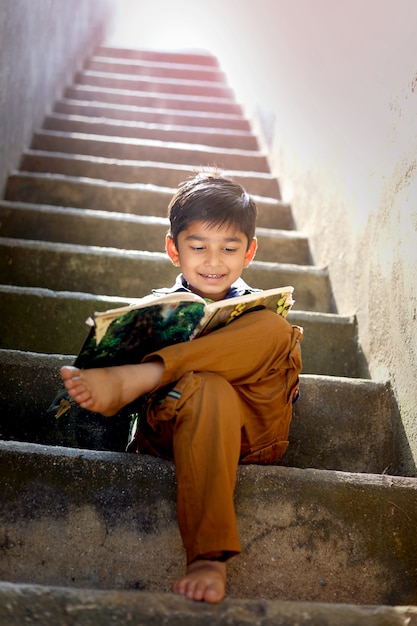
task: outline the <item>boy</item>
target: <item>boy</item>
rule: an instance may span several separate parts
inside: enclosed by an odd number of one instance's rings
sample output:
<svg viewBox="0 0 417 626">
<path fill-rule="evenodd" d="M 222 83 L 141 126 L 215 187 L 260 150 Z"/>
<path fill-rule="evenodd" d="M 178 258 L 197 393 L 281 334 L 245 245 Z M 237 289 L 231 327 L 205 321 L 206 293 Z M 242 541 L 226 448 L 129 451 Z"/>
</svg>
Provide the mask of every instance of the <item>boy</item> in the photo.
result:
<svg viewBox="0 0 417 626">
<path fill-rule="evenodd" d="M 195 340 L 167 347 L 149 355 L 139 364 L 98 369 L 82 370 L 69 366 L 62 367 L 61 374 L 67 391 L 81 407 L 110 417 L 138 397 L 146 395 L 149 400 L 146 422 L 140 426 L 137 435 L 137 451 L 174 459 L 177 479 L 177 518 L 187 557 L 187 573 L 173 584 L 172 591 L 190 599 L 216 603 L 225 596 L 226 561 L 241 550 L 236 524 L 233 497 L 238 463 L 277 463 L 286 449 L 293 402 L 297 395 L 301 365 L 299 344 L 303 329 L 291 325 L 282 317 L 265 309 L 248 312 L 225 327 Z M 172 289 L 154 291 L 155 295 L 172 291 L 192 291 L 207 299 L 218 300 L 253 291 L 240 277 L 242 270 L 249 266 L 256 253 L 257 243 L 255 236 L 256 205 L 241 186 L 223 177 L 201 174 L 180 186 L 169 205 L 170 231 L 166 238 L 166 251 L 171 260 L 182 271 Z"/>
</svg>

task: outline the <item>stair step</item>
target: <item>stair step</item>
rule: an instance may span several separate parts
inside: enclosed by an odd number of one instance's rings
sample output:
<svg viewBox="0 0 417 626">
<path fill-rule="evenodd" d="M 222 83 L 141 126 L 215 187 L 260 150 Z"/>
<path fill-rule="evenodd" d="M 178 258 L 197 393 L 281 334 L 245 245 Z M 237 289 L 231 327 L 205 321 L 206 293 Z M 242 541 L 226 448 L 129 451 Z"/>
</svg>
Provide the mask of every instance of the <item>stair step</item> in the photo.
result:
<svg viewBox="0 0 417 626">
<path fill-rule="evenodd" d="M 218 605 L 200 604 L 172 594 L 138 591 L 134 593 L 126 591 L 105 591 L 34 585 L 14 585 L 10 583 L 0 583 L 0 621 L 9 626 L 25 626 L 29 615 L 35 615 L 42 626 L 83 624 L 87 614 L 92 624 L 103 626 L 132 623 L 137 624 L 181 624 L 185 626 L 199 626 L 227 624 L 231 626 L 305 626 L 385 626 L 417 626 L 416 608 L 409 606 L 358 606 L 354 604 L 326 604 L 322 602 L 288 602 L 281 600 L 255 600 L 227 599 Z"/>
<path fill-rule="evenodd" d="M 56 102 L 53 110 L 58 113 L 110 118 L 115 119 L 151 123 L 180 125 L 191 127 L 196 126 L 228 129 L 233 130 L 250 131 L 250 125 L 248 120 L 239 115 L 192 111 L 190 112 L 173 109 L 158 109 L 154 107 L 142 107 L 125 104 L 109 104 L 104 102 L 63 99 Z"/>
<path fill-rule="evenodd" d="M 128 299 L 119 297 L 101 296 L 75 291 L 54 291 L 46 288 L 20 287 L 13 285 L 0 285 L 0 348 L 43 353 L 76 355 L 84 341 L 88 329 L 84 321 L 95 312 L 127 305 L 134 302 L 134 298 Z M 29 323 L 28 318 L 28 310 L 32 319 L 37 323 Z"/>
<path fill-rule="evenodd" d="M 33 204 L 45 204 L 78 208 L 95 209 L 103 211 L 119 212 L 143 215 L 153 215 L 157 217 L 166 217 L 168 205 L 175 191 L 174 188 L 161 187 L 150 184 L 111 182 L 99 179 L 88 179 L 57 174 L 49 174 L 26 172 L 15 172 L 10 175 L 6 184 L 5 199 L 9 201 L 26 202 Z M 293 226 L 291 206 L 273 198 L 267 198 L 254 196 L 258 209 L 258 226 L 263 227 L 267 226 L 277 229 L 290 230 Z"/>
<path fill-rule="evenodd" d="M 368 378 L 369 374 L 363 355 L 358 345 L 356 318 L 352 316 L 346 316 L 334 314 L 297 310 L 292 310 L 288 315 L 288 322 L 304 327 L 304 334 L 302 348 L 303 370 L 305 374 L 315 373 L 332 376 L 363 377 Z"/>
<path fill-rule="evenodd" d="M 193 66 L 206 66 L 210 68 L 218 68 L 218 59 L 209 52 L 199 51 L 175 51 L 147 49 L 136 49 L 124 48 L 116 46 L 104 45 L 97 48 L 95 52 L 96 56 L 137 60 L 152 62 L 175 64 L 185 64 Z"/>
<path fill-rule="evenodd" d="M 184 568 L 184 555 L 176 523 L 174 467 L 171 463 L 143 455 L 90 451 L 1 441 L 0 474 L 4 503 L 0 511 L 2 523 L 7 526 L 7 551 L 0 562 L 0 578 L 11 582 L 84 588 L 134 590 L 165 592 Z M 417 540 L 413 522 L 417 515 L 416 480 L 409 478 L 266 466 L 240 466 L 237 472 L 236 506 L 244 552 L 228 565 L 228 593 L 234 597 L 296 601 L 377 604 L 409 604 L 416 601 L 417 577 L 415 563 Z"/>
<path fill-rule="evenodd" d="M 0 201 L 0 233 L 2 237 L 27 239 L 137 250 L 145 250 L 157 252 L 164 252 L 165 236 L 170 227 L 168 218 L 129 214 L 106 211 Z M 302 234 L 292 231 L 258 228 L 256 232 L 258 241 L 257 260 L 306 265 L 310 265 L 310 257 L 308 239 Z"/>
<path fill-rule="evenodd" d="M 98 72 L 105 72 L 115 74 L 124 74 L 140 76 L 147 76 L 185 80 L 199 80 L 217 82 L 226 82 L 225 74 L 216 67 L 204 65 L 189 64 L 185 63 L 161 62 L 138 59 L 127 59 L 105 56 L 94 56 L 87 60 L 84 66 L 87 70 Z"/>
<path fill-rule="evenodd" d="M 28 150 L 23 153 L 19 170 L 46 173 L 53 173 L 86 178 L 95 178 L 109 181 L 120 182 L 150 184 L 162 187 L 177 188 L 179 184 L 191 176 L 190 167 L 185 165 L 178 165 L 156 162 L 112 159 L 103 157 L 56 152 L 32 150 Z M 270 174 L 259 172 L 224 171 L 223 174 L 232 178 L 237 182 L 243 185 L 250 194 L 258 196 L 280 199 L 280 191 L 277 179 Z M 210 167 L 203 170 L 208 172 Z M 194 168 L 195 174 L 198 168 Z"/>
<path fill-rule="evenodd" d="M 289 438 L 290 445 L 281 462 L 282 466 L 369 473 L 397 473 L 398 444 L 394 440 L 395 403 L 389 385 L 369 380 L 301 374 L 301 397 L 295 405 Z M 76 417 L 75 413 L 68 413 L 58 420 L 47 410 L 62 385 L 59 376 L 60 366 L 74 363 L 75 355 L 0 349 L 0 404 L 2 419 L 0 430 L 1 439 L 102 450 L 124 451 L 128 437 L 129 424 L 127 417 L 117 416 L 110 419 L 94 414 Z M 76 334 L 82 320 L 74 316 L 70 308 L 65 328 L 74 324 Z M 88 311 L 88 301 L 80 303 L 79 310 Z M 60 320 L 65 316 L 66 308 L 59 311 Z M 55 311 L 63 301 L 62 297 L 55 305 Z M 52 325 L 50 335 L 55 331 Z"/>
<path fill-rule="evenodd" d="M 74 84 L 66 88 L 64 92 L 64 97 L 71 99 L 91 100 L 117 104 L 125 104 L 143 107 L 154 107 L 158 109 L 183 109 L 187 111 L 200 111 L 233 115 L 243 115 L 242 107 L 233 100 L 227 98 L 203 97 L 190 95 L 184 96 L 177 94 L 142 92 L 138 92 L 126 89 L 108 88 L 88 85 Z"/>
<path fill-rule="evenodd" d="M 56 113 L 45 117 L 42 129 L 72 133 L 83 133 L 93 135 L 100 135 L 141 139 L 165 142 L 189 143 L 242 150 L 259 150 L 258 142 L 254 135 L 249 132 L 198 127 L 177 126 L 113 120 L 102 118 L 96 118 L 78 115 L 68 115 Z"/>
<path fill-rule="evenodd" d="M 321 602 L 303 603 L 278 600 L 256 600 L 226 599 L 218 605 L 190 602 L 178 595 L 140 591 L 135 592 L 63 588 L 48 586 L 0 583 L 0 622 L 12 626 L 21 626 L 25 624 L 36 624 L 27 617 L 32 614 L 41 626 L 68 626 L 84 624 L 88 614 L 89 623 L 104 626 L 113 626 L 117 624 L 157 624 L 189 626 L 225 625 L 236 626 L 319 626 L 417 626 L 417 610 L 410 606 L 357 606 L 353 604 L 332 605 Z"/>
<path fill-rule="evenodd" d="M 102 88 L 121 89 L 131 91 L 157 93 L 173 95 L 179 95 L 183 97 L 195 96 L 202 97 L 217 98 L 234 101 L 234 95 L 232 89 L 226 84 L 222 82 L 218 82 L 189 79 L 181 79 L 177 77 L 145 76 L 138 75 L 118 74 L 110 73 L 106 71 L 85 70 L 76 73 L 74 80 L 75 84 L 81 85 L 94 86 Z"/>
<path fill-rule="evenodd" d="M 152 288 L 163 287 L 174 282 L 178 271 L 164 253 L 109 248 L 7 238 L 0 238 L 0 283 L 9 285 L 50 288 L 54 290 L 83 291 L 89 293 L 113 295 L 129 298 L 141 297 L 150 292 Z M 294 286 L 296 302 L 295 306 L 298 310 L 332 312 L 331 292 L 327 270 L 313 267 L 258 261 L 254 261 L 243 274 L 247 282 L 261 289 L 266 289 L 289 284 Z"/>
<path fill-rule="evenodd" d="M 0 285 L 0 347 L 4 348 L 46 353 L 77 354 L 88 331 L 84 321 L 96 311 L 101 311 L 129 304 L 135 299 L 99 296 L 87 293 L 54 291 L 45 288 L 27 287 L 20 287 L 13 285 Z M 356 325 L 353 317 L 297 311 L 292 311 L 288 319 L 292 323 L 303 326 L 305 334 L 302 349 L 304 373 L 353 377 L 367 376 L 357 344 Z M 31 319 L 36 319 L 36 324 L 28 324 L 27 311 L 31 311 Z"/>
<path fill-rule="evenodd" d="M 119 159 L 142 160 L 180 164 L 189 166 L 191 172 L 194 166 L 199 168 L 205 166 L 215 167 L 221 170 L 242 170 L 269 173 L 268 163 L 265 155 L 259 152 L 252 151 L 212 147 L 206 145 L 156 141 L 74 133 L 41 130 L 34 133 L 31 148 L 39 150 L 46 150 Z"/>
</svg>

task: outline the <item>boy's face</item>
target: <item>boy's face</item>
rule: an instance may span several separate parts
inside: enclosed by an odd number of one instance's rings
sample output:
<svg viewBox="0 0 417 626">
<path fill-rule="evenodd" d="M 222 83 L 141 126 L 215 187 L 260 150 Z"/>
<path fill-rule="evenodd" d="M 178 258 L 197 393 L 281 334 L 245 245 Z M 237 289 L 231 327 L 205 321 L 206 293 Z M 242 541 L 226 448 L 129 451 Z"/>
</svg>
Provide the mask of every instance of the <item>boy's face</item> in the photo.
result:
<svg viewBox="0 0 417 626">
<path fill-rule="evenodd" d="M 178 247 L 174 243 L 172 237 L 168 236 L 166 242 L 166 250 L 172 262 L 180 268 L 192 291 L 200 296 L 214 300 L 220 300 L 225 297 L 232 283 L 240 277 L 242 270 L 248 266 L 254 257 L 256 251 L 257 243 L 255 237 L 250 243 L 249 248 L 247 236 L 239 230 L 227 225 L 219 226 L 209 226 L 206 222 L 196 221 L 178 235 Z"/>
</svg>

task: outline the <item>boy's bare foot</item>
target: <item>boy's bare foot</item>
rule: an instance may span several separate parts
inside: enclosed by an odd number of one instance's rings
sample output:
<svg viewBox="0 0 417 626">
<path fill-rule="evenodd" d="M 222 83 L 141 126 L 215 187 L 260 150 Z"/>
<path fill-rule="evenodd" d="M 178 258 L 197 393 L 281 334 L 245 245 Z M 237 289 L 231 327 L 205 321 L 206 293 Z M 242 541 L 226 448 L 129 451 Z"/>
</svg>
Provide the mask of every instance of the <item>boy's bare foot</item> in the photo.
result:
<svg viewBox="0 0 417 626">
<path fill-rule="evenodd" d="M 158 386 L 163 372 L 163 363 L 158 361 L 152 361 L 147 363 L 135 365 L 128 365 L 106 368 L 88 369 L 84 370 L 71 366 L 63 366 L 60 371 L 64 384 L 69 394 L 81 407 L 106 416 L 113 416 L 122 408 L 140 396 L 148 393 Z"/>
<path fill-rule="evenodd" d="M 177 594 L 182 595 L 191 600 L 200 601 L 205 601 L 209 603 L 216 603 L 222 600 L 225 596 L 226 574 L 226 563 L 224 562 L 199 559 L 188 565 L 185 576 L 177 580 L 172 586 L 172 591 Z"/>
</svg>

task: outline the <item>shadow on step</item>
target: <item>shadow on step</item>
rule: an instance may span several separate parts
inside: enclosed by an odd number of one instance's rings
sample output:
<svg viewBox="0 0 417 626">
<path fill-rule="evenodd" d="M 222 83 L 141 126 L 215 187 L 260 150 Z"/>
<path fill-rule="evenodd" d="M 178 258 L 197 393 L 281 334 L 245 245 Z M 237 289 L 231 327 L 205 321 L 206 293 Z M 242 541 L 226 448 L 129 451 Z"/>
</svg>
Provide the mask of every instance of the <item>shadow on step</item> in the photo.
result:
<svg viewBox="0 0 417 626">
<path fill-rule="evenodd" d="M 365 379 L 353 379 L 331 376 L 302 375 L 301 398 L 296 404 L 290 434 L 290 445 L 282 463 L 287 466 L 382 474 L 403 475 L 415 475 L 415 467 L 390 386 Z M 49 445 L 99 450 L 123 451 L 126 446 L 131 418 L 129 414 L 121 413 L 111 419 L 73 408 L 57 420 L 47 409 L 61 386 L 58 372 L 62 364 L 72 363 L 72 357 L 5 350 L 0 350 L 0 438 L 6 440 L 24 441 Z"/>
</svg>

